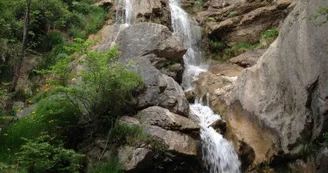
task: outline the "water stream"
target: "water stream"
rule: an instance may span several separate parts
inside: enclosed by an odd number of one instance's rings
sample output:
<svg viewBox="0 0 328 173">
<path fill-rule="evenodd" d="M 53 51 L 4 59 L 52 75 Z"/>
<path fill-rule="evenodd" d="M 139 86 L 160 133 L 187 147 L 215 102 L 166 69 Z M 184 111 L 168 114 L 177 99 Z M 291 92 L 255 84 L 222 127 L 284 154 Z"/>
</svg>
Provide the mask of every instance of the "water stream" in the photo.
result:
<svg viewBox="0 0 328 173">
<path fill-rule="evenodd" d="M 196 78 L 201 72 L 205 72 L 207 69 L 207 64 L 202 61 L 200 48 L 201 38 L 201 30 L 198 26 L 193 24 L 189 18 L 189 16 L 180 6 L 180 0 L 169 0 L 169 5 L 171 13 L 172 26 L 175 34 L 179 35 L 183 39 L 185 47 L 188 48 L 187 52 L 184 56 L 184 65 L 185 69 L 181 86 L 186 90 L 192 90 L 193 82 Z"/>
<path fill-rule="evenodd" d="M 130 25 L 132 22 L 133 8 L 132 1 L 134 0 L 117 0 L 116 3 L 116 18 L 115 20 L 116 24 L 121 24 Z"/>
<path fill-rule="evenodd" d="M 195 103 L 190 105 L 191 113 L 195 114 L 199 118 L 201 129 L 200 135 L 202 142 L 202 157 L 207 170 L 211 173 L 240 173 L 240 166 L 241 164 L 231 142 L 223 138 L 223 136 L 215 131 L 210 125 L 221 118 L 221 117 L 213 112 L 209 106 L 209 95 L 207 95 L 206 105 L 197 99 Z M 198 43 L 200 43 L 201 39 L 200 35 L 195 28 L 196 26 L 192 23 L 188 15 L 180 6 L 180 0 L 169 0 L 172 20 L 172 25 L 174 32 L 184 39 L 184 43 L 188 50 L 184 58 L 185 70 L 184 72 L 182 85 L 186 91 L 193 88 L 193 80 L 202 72 L 207 71 L 207 65 L 203 62 Z"/>
</svg>

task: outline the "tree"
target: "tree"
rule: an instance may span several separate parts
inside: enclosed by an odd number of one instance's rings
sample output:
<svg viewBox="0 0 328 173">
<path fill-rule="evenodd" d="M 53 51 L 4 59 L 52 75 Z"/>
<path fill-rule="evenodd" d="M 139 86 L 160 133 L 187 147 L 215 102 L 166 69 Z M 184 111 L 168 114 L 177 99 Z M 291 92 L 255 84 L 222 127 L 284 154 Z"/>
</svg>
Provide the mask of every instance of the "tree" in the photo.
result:
<svg viewBox="0 0 328 173">
<path fill-rule="evenodd" d="M 10 90 L 11 92 L 15 91 L 15 90 L 19 76 L 23 61 L 25 55 L 25 51 L 27 42 L 27 37 L 29 25 L 30 17 L 30 10 L 31 0 L 26 0 L 27 5 L 26 8 L 25 20 L 24 22 L 23 35 L 22 44 L 21 53 L 17 60 L 14 77 L 13 78 L 12 84 Z"/>
</svg>

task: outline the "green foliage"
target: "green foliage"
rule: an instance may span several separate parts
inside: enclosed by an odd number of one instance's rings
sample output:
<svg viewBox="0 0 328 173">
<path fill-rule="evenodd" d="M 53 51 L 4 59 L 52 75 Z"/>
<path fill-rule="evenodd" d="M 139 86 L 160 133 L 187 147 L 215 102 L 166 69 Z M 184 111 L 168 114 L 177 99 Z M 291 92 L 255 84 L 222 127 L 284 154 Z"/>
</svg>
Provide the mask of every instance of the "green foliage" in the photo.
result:
<svg viewBox="0 0 328 173">
<path fill-rule="evenodd" d="M 272 28 L 274 29 L 271 29 L 264 31 L 261 35 L 262 38 L 274 38 L 278 37 L 279 33 L 276 29 Z"/>
<path fill-rule="evenodd" d="M 328 132 L 324 132 L 326 133 L 323 133 L 323 141 L 322 145 L 326 147 L 328 147 Z"/>
<path fill-rule="evenodd" d="M 233 11 L 229 13 L 228 16 L 229 17 L 234 17 L 238 15 L 238 12 L 237 11 Z"/>
<path fill-rule="evenodd" d="M 30 139 L 34 139 L 41 135 L 44 131 L 45 132 L 53 136 L 55 140 L 62 140 L 75 139 L 76 137 L 74 133 L 76 128 L 77 119 L 78 119 L 79 110 L 73 105 L 67 99 L 61 95 L 53 95 L 53 96 L 40 100 L 36 105 L 35 111 L 31 112 L 31 115 L 20 119 L 8 128 L 3 130 L 0 135 L 0 160 L 6 160 L 10 162 L 13 158 L 13 153 L 18 151 L 19 149 L 26 141 L 22 140 L 22 138 Z"/>
<path fill-rule="evenodd" d="M 121 169 L 121 165 L 120 165 L 118 160 L 116 159 L 111 159 L 111 160 L 106 162 L 102 162 L 92 166 L 89 172 L 92 173 L 123 173 L 123 171 Z"/>
<path fill-rule="evenodd" d="M 216 18 L 214 17 L 210 17 L 208 18 L 207 19 L 207 20 L 212 22 L 216 22 Z"/>
<path fill-rule="evenodd" d="M 77 173 L 80 166 L 80 162 L 84 156 L 84 155 L 76 153 L 74 150 L 65 149 L 61 144 L 57 146 L 49 143 L 47 140 L 51 140 L 49 136 L 43 136 L 35 140 L 29 140 L 25 139 L 27 144 L 22 145 L 20 152 L 16 153 L 18 163 L 20 167 L 25 169 L 32 173 L 37 172 L 48 172 L 69 173 Z"/>
<path fill-rule="evenodd" d="M 8 99 L 8 94 L 6 90 L 1 88 L 0 89 L 0 116 L 1 114 L 1 110 L 5 109 L 4 108 L 5 101 Z"/>
<path fill-rule="evenodd" d="M 227 50 L 226 48 L 223 56 L 223 60 L 227 60 L 231 58 L 239 55 L 249 50 L 252 50 L 257 49 L 258 45 L 259 44 L 255 44 L 251 45 L 253 44 L 243 43 L 238 43 L 233 45 L 229 48 Z"/>
<path fill-rule="evenodd" d="M 83 112 L 87 119 L 92 119 L 98 116 L 106 115 L 110 114 L 116 116 L 120 114 L 123 107 L 127 105 L 131 94 L 133 90 L 142 84 L 141 78 L 137 74 L 127 70 L 130 65 L 124 65 L 115 61 L 118 56 L 118 52 L 117 48 L 113 48 L 106 52 L 89 51 L 88 49 L 93 43 L 89 41 L 84 42 L 80 39 L 75 39 L 76 43 L 67 49 L 76 53 L 71 56 L 74 57 L 84 55 L 83 59 L 79 63 L 88 70 L 83 71 L 81 75 L 76 77 L 83 79 L 78 84 L 67 86 L 67 80 L 71 77 L 69 73 L 65 73 L 69 70 L 68 63 L 70 62 L 69 57 L 62 60 L 54 66 L 48 72 L 52 74 L 56 74 L 57 78 L 51 83 L 59 87 L 64 87 L 63 90 L 65 94 L 71 102 L 82 110 L 86 110 Z"/>
<path fill-rule="evenodd" d="M 217 41 L 209 39 L 210 50 L 211 49 L 214 51 L 222 50 L 223 49 L 227 47 L 228 46 L 224 43 L 226 42 L 221 41 Z"/>
<path fill-rule="evenodd" d="M 74 37 L 87 38 L 88 35 L 96 32 L 102 26 L 105 19 L 106 13 L 104 9 L 92 5 L 96 0 L 82 0 L 78 1 L 66 0 L 32 0 L 30 18 L 29 30 L 27 39 L 28 43 L 27 49 L 30 53 L 32 49 L 40 53 L 52 51 L 45 59 L 45 67 L 55 64 L 57 55 L 63 53 L 64 40 L 70 40 L 69 36 Z M 1 0 L 0 5 L 0 52 L 2 52 L 2 56 L 5 60 L 5 62 L 0 62 L 0 79 L 10 80 L 13 72 L 13 66 L 15 59 L 19 53 L 22 36 L 26 6 L 26 0 Z"/>
<path fill-rule="evenodd" d="M 194 2 L 194 7 L 199 7 L 203 8 L 205 4 L 206 3 L 202 0 L 198 0 Z"/>
</svg>

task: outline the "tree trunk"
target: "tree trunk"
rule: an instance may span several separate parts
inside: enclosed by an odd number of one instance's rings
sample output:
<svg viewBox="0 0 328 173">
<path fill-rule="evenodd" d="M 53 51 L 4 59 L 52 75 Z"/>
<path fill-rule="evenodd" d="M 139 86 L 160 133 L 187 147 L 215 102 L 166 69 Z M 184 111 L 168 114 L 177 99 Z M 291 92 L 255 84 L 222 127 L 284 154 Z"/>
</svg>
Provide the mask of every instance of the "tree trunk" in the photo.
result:
<svg viewBox="0 0 328 173">
<path fill-rule="evenodd" d="M 10 90 L 12 92 L 14 92 L 16 87 L 22 65 L 24 57 L 25 57 L 25 51 L 27 43 L 27 37 L 29 24 L 30 18 L 30 10 L 31 0 L 26 0 L 27 5 L 26 10 L 25 19 L 24 23 L 23 36 L 21 52 L 20 56 L 18 57 L 15 69 L 15 73 L 13 78 L 12 83 Z"/>
</svg>

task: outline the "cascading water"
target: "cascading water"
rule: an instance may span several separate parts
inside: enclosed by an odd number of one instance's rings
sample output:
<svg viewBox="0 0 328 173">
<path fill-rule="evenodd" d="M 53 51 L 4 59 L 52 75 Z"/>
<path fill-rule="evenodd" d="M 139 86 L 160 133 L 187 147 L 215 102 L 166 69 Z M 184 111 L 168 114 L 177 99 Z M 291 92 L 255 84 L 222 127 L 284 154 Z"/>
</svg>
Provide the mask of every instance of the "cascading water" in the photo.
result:
<svg viewBox="0 0 328 173">
<path fill-rule="evenodd" d="M 174 32 L 182 38 L 184 39 L 184 45 L 188 48 L 187 52 L 184 57 L 185 70 L 183 76 L 182 87 L 186 90 L 192 89 L 192 85 L 194 78 L 198 76 L 202 72 L 206 71 L 207 67 L 205 63 L 202 62 L 201 53 L 199 49 L 199 44 L 201 41 L 201 32 L 198 28 L 193 26 L 189 19 L 188 15 L 180 6 L 180 0 L 169 0 L 170 12 L 171 10 L 172 25 Z"/>
<path fill-rule="evenodd" d="M 210 125 L 217 120 L 221 119 L 221 117 L 213 112 L 209 106 L 209 99 L 207 99 L 207 104 L 205 105 L 202 104 L 201 101 L 196 101 L 196 103 L 189 106 L 192 112 L 192 113 L 199 117 L 200 122 L 201 130 L 200 136 L 202 141 L 202 156 L 207 170 L 211 173 L 240 173 L 240 166 L 241 164 L 235 151 L 232 145 L 228 140 L 224 139 L 222 135 L 216 132 Z"/>
<path fill-rule="evenodd" d="M 132 4 L 132 0 L 117 0 L 116 3 L 116 21 L 115 19 L 116 24 L 123 24 L 128 25 L 132 23 L 133 8 Z"/>
<path fill-rule="evenodd" d="M 232 145 L 228 140 L 224 139 L 222 135 L 216 132 L 210 125 L 221 118 L 221 117 L 213 112 L 209 106 L 209 96 L 207 96 L 207 102 L 205 106 L 202 102 L 196 99 L 195 104 L 190 105 L 191 113 L 192 113 L 199 117 L 201 129 L 202 151 L 202 156 L 207 170 L 211 173 L 240 173 L 240 166 L 241 164 L 235 151 Z M 174 32 L 184 39 L 184 43 L 188 50 L 184 58 L 185 70 L 184 72 L 182 85 L 186 91 L 187 90 L 192 89 L 194 78 L 198 76 L 202 72 L 206 71 L 207 68 L 202 61 L 201 55 L 198 44 L 201 39 L 200 34 L 195 34 L 195 31 L 187 13 L 181 8 L 179 0 L 169 0 L 172 20 L 172 25 Z"/>
</svg>

